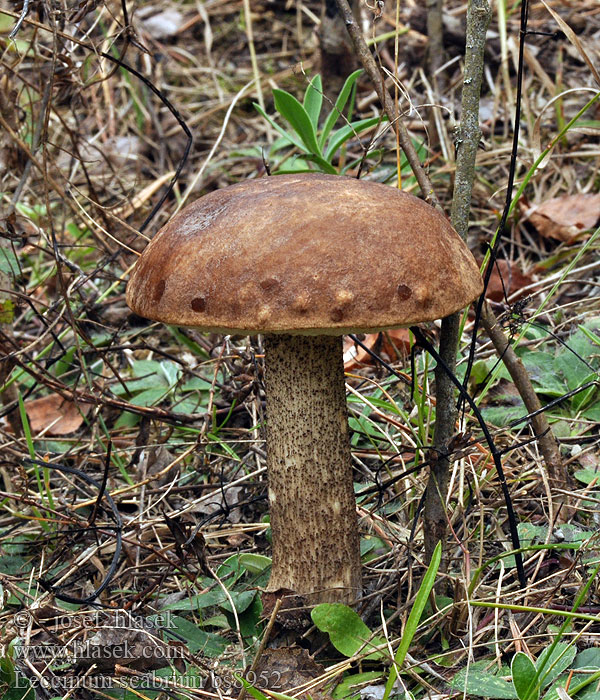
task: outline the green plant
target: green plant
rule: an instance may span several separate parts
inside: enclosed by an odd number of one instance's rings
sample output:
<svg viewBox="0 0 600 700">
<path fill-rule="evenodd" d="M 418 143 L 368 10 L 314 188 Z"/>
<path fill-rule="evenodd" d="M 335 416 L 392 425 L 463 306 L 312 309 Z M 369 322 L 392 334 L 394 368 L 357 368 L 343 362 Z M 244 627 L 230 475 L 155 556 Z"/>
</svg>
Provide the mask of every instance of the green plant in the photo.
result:
<svg viewBox="0 0 600 700">
<path fill-rule="evenodd" d="M 216 575 L 219 585 L 209 577 L 202 579 L 202 588 L 206 589 L 204 592 L 164 605 L 161 610 L 167 613 L 176 612 L 174 620 L 181 629 L 184 637 L 190 640 L 187 629 L 194 634 L 195 644 L 202 644 L 203 654 L 217 658 L 227 646 L 228 642 L 221 637 L 204 629 L 209 627 L 238 631 L 246 641 L 251 642 L 256 635 L 261 626 L 262 605 L 257 591 L 261 587 L 266 586 L 270 574 L 271 559 L 265 556 L 252 553 L 243 553 L 230 556 L 217 568 Z M 196 618 L 202 618 L 201 628 L 182 617 L 183 613 L 193 613 Z"/>
<path fill-rule="evenodd" d="M 315 170 L 331 174 L 343 174 L 358 164 L 361 158 L 341 166 L 340 151 L 350 139 L 354 138 L 387 120 L 382 115 L 353 121 L 345 120 L 345 125 L 334 131 L 334 126 L 343 115 L 343 111 L 349 103 L 348 115 L 352 114 L 356 81 L 362 70 L 357 70 L 347 78 L 332 108 L 320 127 L 323 98 L 322 81 L 320 75 L 316 75 L 309 83 L 301 103 L 289 92 L 279 89 L 272 90 L 276 112 L 292 127 L 286 131 L 255 102 L 254 107 L 281 136 L 270 148 L 269 157 L 274 160 L 277 174 L 305 172 Z M 281 154 L 282 150 L 291 148 L 299 151 L 299 155 L 289 158 L 290 154 Z"/>
<path fill-rule="evenodd" d="M 600 650 L 596 648 L 585 649 L 577 654 L 576 646 L 561 642 L 554 647 L 547 647 L 535 661 L 521 651 L 513 657 L 511 666 L 491 667 L 490 662 L 486 660 L 479 661 L 460 671 L 451 682 L 451 686 L 470 696 L 483 697 L 501 700 L 539 700 L 542 691 L 546 691 L 543 696 L 544 700 L 553 700 L 563 697 L 584 698 L 588 700 L 598 700 L 600 694 L 592 690 L 592 685 L 600 676 Z M 568 669 L 575 671 L 570 678 L 568 696 L 561 695 L 557 689 L 564 689 L 569 679 Z"/>
<path fill-rule="evenodd" d="M 575 696 L 600 678 L 600 653 L 579 655 L 574 642 L 566 643 L 561 641 L 572 621 L 565 614 L 566 619 L 555 633 L 552 643 L 544 649 L 535 661 L 522 652 L 517 652 L 512 659 L 510 670 L 506 667 L 491 669 L 488 661 L 484 660 L 474 663 L 458 672 L 450 684 L 470 696 L 515 700 L 539 700 L 541 691 L 549 687 L 544 696 L 544 700 L 551 700 Z M 593 582 L 600 571 L 600 565 L 597 565 L 578 594 L 570 612 L 574 614 L 588 595 Z M 576 678 L 569 675 L 563 675 L 569 668 L 581 670 L 585 669 L 587 673 Z M 598 700 L 598 692 L 586 693 L 578 697 L 587 700 Z M 567 683 L 569 687 L 569 696 L 565 696 Z M 522 610 L 528 609 L 525 605 Z"/>
<path fill-rule="evenodd" d="M 555 350 L 543 350 L 524 348 L 518 348 L 517 352 L 527 370 L 538 395 L 547 402 L 558 399 L 569 394 L 559 405 L 553 407 L 548 420 L 570 419 L 577 416 L 590 421 L 600 421 L 600 393 L 596 382 L 600 365 L 600 319 L 594 318 L 582 325 L 574 331 L 564 344 L 560 344 Z M 486 406 L 482 411 L 485 418 L 494 425 L 502 426 L 527 413 L 522 402 L 515 403 L 514 395 L 495 394 L 495 406 Z M 526 333 L 527 340 L 543 340 L 547 335 L 546 330 L 538 325 L 529 327 Z M 476 377 L 485 378 L 492 367 L 481 361 L 475 369 Z M 510 379 L 507 371 L 503 367 L 494 374 L 496 379 Z"/>
<path fill-rule="evenodd" d="M 12 656 L 15 644 L 14 640 L 8 646 L 7 654 L 0 658 L 0 696 L 6 700 L 34 700 L 36 694 L 34 689 L 27 678 L 17 672 Z"/>
<path fill-rule="evenodd" d="M 179 364 L 169 360 L 134 360 L 132 364 L 132 371 L 133 377 L 113 386 L 111 391 L 118 396 L 122 396 L 134 404 L 140 406 L 149 406 L 156 405 L 170 396 L 173 403 L 173 410 L 182 413 L 199 411 L 203 405 L 202 395 L 197 392 L 207 392 L 211 386 L 210 382 L 198 376 L 183 381 L 183 372 Z"/>
<path fill-rule="evenodd" d="M 362 619 L 350 608 L 340 603 L 324 603 L 315 607 L 311 612 L 311 617 L 317 628 L 328 634 L 332 645 L 345 656 L 352 657 L 364 651 L 364 659 L 377 660 L 386 656 L 386 652 L 374 647 L 383 647 L 386 642 L 385 638 L 374 636 Z M 441 544 L 438 543 L 429 566 L 423 578 L 404 629 L 404 633 L 394 656 L 392 667 L 386 684 L 383 699 L 387 700 L 390 696 L 407 653 L 421 620 L 422 615 L 433 587 L 441 558 Z M 355 674 L 344 679 L 347 688 L 364 680 L 363 674 Z"/>
</svg>

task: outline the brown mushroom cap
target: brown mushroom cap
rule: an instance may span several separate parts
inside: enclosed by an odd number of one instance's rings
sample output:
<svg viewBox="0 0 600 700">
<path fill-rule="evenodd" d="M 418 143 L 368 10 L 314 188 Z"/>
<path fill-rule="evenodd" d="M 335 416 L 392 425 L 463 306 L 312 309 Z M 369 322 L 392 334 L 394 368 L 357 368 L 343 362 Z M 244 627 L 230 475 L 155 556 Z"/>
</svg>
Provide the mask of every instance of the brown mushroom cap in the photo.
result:
<svg viewBox="0 0 600 700">
<path fill-rule="evenodd" d="M 127 288 L 127 303 L 138 315 L 158 321 L 225 333 L 269 333 L 338 334 L 394 328 L 444 317 L 466 306 L 482 292 L 482 280 L 473 256 L 444 216 L 420 199 L 383 184 L 324 174 L 297 174 L 250 180 L 210 193 L 179 212 L 152 240 L 135 266 Z"/>
</svg>

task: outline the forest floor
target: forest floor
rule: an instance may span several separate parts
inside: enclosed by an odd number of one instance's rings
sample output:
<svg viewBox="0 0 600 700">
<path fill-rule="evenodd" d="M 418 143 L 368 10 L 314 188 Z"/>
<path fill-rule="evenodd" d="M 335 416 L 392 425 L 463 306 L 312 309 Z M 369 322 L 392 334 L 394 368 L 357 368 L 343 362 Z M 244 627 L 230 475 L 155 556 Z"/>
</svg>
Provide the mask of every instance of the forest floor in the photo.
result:
<svg viewBox="0 0 600 700">
<path fill-rule="evenodd" d="M 435 418 L 434 361 L 421 351 L 410 357 L 412 337 L 405 329 L 361 340 L 396 370 L 392 373 L 347 339 L 345 360 L 354 473 L 360 522 L 365 595 L 354 610 L 327 610 L 329 623 L 301 608 L 268 628 L 273 606 L 260 595 L 268 579 L 271 552 L 266 480 L 261 338 L 224 336 L 150 322 L 130 312 L 125 301 L 125 284 L 141 249 L 178 209 L 210 191 L 281 168 L 307 165 L 296 149 L 280 148 L 279 135 L 254 106 L 255 102 L 287 130 L 274 108 L 272 89 L 285 89 L 301 100 L 313 75 L 321 70 L 318 35 L 323 9 L 319 0 L 163 0 L 135 5 L 83 0 L 76 7 L 31 1 L 27 18 L 12 37 L 22 6 L 0 1 L 0 171 L 3 203 L 0 248 L 0 652 L 0 689 L 6 698 L 242 697 L 237 671 L 259 689 L 312 698 L 382 697 L 401 638 L 411 642 L 392 693 L 399 697 L 600 698 L 599 469 L 600 221 L 600 8 L 596 0 L 531 2 L 524 56 L 516 187 L 529 178 L 509 218 L 487 294 L 533 381 L 559 446 L 568 479 L 551 484 L 519 394 L 481 327 L 476 332 L 475 361 L 468 385 L 500 451 L 520 537 L 528 586 L 520 588 L 502 486 L 478 421 L 467 411 L 458 423 L 448 502 L 447 562 L 437 575 L 436 594 L 420 602 L 418 591 L 426 569 L 421 511 Z M 466 3 L 445 3 L 445 62 L 435 85 L 427 71 L 426 13 L 416 0 L 361 5 L 361 25 L 392 90 L 397 85 L 402 118 L 443 206 L 450 211 L 455 169 L 455 127 L 460 117 Z M 493 3 L 480 108 L 481 134 L 467 243 L 480 263 L 487 253 L 505 203 L 516 113 L 520 4 Z M 399 170 L 394 133 L 384 125 L 374 85 L 362 74 L 356 84 L 351 120 L 373 118 L 374 125 L 348 139 L 331 160 L 338 171 L 393 185 Z M 474 330 L 473 314 L 465 322 L 457 374 L 462 378 Z M 183 159 L 187 142 L 183 121 L 194 139 L 174 189 L 153 213 Z M 400 157 L 403 190 L 421 194 L 411 170 Z M 418 620 L 408 616 L 418 602 L 427 603 Z M 323 91 L 331 99 L 340 87 L 326 81 Z M 551 153 L 534 168 L 537 157 L 551 143 Z M 436 339 L 439 326 L 432 322 L 427 336 Z"/>
</svg>

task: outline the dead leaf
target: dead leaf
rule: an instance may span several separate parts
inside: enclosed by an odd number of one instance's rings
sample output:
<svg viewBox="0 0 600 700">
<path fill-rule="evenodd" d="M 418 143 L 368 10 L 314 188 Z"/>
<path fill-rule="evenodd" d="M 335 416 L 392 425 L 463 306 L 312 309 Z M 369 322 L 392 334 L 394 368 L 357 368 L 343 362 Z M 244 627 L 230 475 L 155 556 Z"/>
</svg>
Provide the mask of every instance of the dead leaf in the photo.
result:
<svg viewBox="0 0 600 700">
<path fill-rule="evenodd" d="M 177 554 L 181 562 L 186 562 L 189 553 L 193 553 L 196 557 L 201 570 L 204 575 L 208 576 L 212 575 L 209 563 L 207 557 L 205 536 L 191 522 L 185 522 L 182 517 L 169 518 L 165 513 L 163 516 L 168 527 L 175 540 L 175 546 Z"/>
<path fill-rule="evenodd" d="M 600 85 L 600 75 L 596 69 L 595 62 L 587 53 L 582 43 L 573 30 L 560 16 L 560 15 L 551 8 L 542 0 L 542 3 L 546 9 L 553 17 L 570 42 L 575 46 L 580 56 L 586 64 L 591 74 L 594 78 L 597 84 Z"/>
<path fill-rule="evenodd" d="M 163 486 L 170 483 L 177 478 L 180 472 L 180 465 L 176 464 L 172 467 L 176 460 L 175 456 L 171 453 L 161 444 L 155 447 L 144 449 L 136 473 L 138 478 L 142 479 L 150 477 L 154 477 L 153 482 L 153 486 Z"/>
<path fill-rule="evenodd" d="M 43 431 L 48 435 L 59 436 L 75 432 L 82 424 L 91 406 L 74 403 L 57 394 L 51 394 L 41 398 L 25 402 L 25 407 L 30 426 L 34 433 L 39 433 Z"/>
<path fill-rule="evenodd" d="M 541 236 L 568 242 L 580 236 L 582 232 L 594 228 L 600 219 L 600 194 L 580 194 L 566 195 L 548 200 L 538 205 L 534 205 L 527 210 L 529 221 L 534 225 Z"/>
<path fill-rule="evenodd" d="M 246 674 L 248 680 L 260 688 L 287 694 L 300 686 L 307 686 L 306 692 L 294 696 L 300 698 L 305 698 L 309 696 L 315 700 L 324 700 L 330 696 L 318 690 L 329 678 L 314 684 L 315 679 L 319 678 L 325 671 L 324 667 L 313 659 L 306 649 L 298 647 L 281 647 L 273 649 L 266 649 L 261 656 L 252 673 L 249 670 Z"/>
<path fill-rule="evenodd" d="M 387 362 L 394 362 L 400 357 L 404 357 L 410 353 L 410 331 L 405 328 L 386 330 L 382 333 L 367 333 L 361 342 L 373 352 Z M 372 356 L 347 336 L 344 341 L 344 367 L 347 371 L 374 364 Z"/>
<path fill-rule="evenodd" d="M 192 506 L 188 511 L 205 515 L 212 515 L 216 513 L 220 513 L 226 517 L 227 521 L 234 524 L 239 523 L 242 518 L 242 514 L 241 509 L 236 506 L 243 500 L 244 489 L 241 487 L 234 486 L 217 491 L 208 499 Z"/>
<path fill-rule="evenodd" d="M 298 595 L 289 589 L 284 588 L 274 591 L 266 591 L 262 593 L 261 598 L 263 609 L 262 615 L 266 619 L 270 618 L 278 601 L 281 601 L 276 620 L 277 627 L 286 630 L 292 630 L 296 632 L 303 632 L 309 628 L 312 623 L 306 601 L 302 596 Z"/>
<path fill-rule="evenodd" d="M 125 611 L 116 611 L 103 614 L 111 617 L 91 635 L 83 645 L 79 645 L 75 654 L 78 668 L 85 669 L 95 666 L 96 672 L 111 672 L 117 664 L 142 671 L 146 671 L 166 666 L 173 651 L 178 651 L 168 646 L 157 636 L 157 632 L 151 623 L 139 616 L 134 616 Z"/>
<path fill-rule="evenodd" d="M 516 301 L 527 295 L 527 292 L 517 293 L 522 288 L 532 284 L 535 280 L 531 275 L 523 273 L 519 266 L 515 263 L 511 263 L 505 260 L 497 260 L 494 265 L 486 292 L 486 299 L 496 302 L 502 302 L 505 298 L 505 293 L 512 301 Z"/>
</svg>

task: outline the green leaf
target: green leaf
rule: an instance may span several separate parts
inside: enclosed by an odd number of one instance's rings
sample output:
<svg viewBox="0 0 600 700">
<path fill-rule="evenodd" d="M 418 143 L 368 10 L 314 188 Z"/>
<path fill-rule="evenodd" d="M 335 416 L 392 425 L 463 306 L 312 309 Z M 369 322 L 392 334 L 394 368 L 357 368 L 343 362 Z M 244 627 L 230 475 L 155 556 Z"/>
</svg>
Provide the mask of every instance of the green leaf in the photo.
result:
<svg viewBox="0 0 600 700">
<path fill-rule="evenodd" d="M 351 432 L 357 434 L 353 436 L 353 442 L 361 439 L 360 433 L 364 433 L 369 436 L 377 440 L 387 439 L 384 428 L 362 418 L 349 417 L 348 422 Z"/>
<path fill-rule="evenodd" d="M 129 412 L 122 412 L 119 416 L 113 425 L 113 428 L 115 431 L 120 428 L 130 428 L 136 426 L 140 421 L 140 416 Z"/>
<path fill-rule="evenodd" d="M 256 597 L 257 591 L 255 590 L 248 590 L 239 592 L 231 591 L 230 595 L 238 615 L 242 613 L 250 607 Z M 220 604 L 221 609 L 227 612 L 232 612 L 232 607 L 229 599 L 226 597 Z"/>
<path fill-rule="evenodd" d="M 0 324 L 12 324 L 14 317 L 14 312 L 15 306 L 14 302 L 10 299 L 6 299 L 0 302 Z"/>
<path fill-rule="evenodd" d="M 133 393 L 148 389 L 161 390 L 163 394 L 169 389 L 169 385 L 164 374 L 161 369 L 161 364 L 155 361 L 139 360 L 133 363 L 132 371 L 135 378 L 126 381 L 129 392 Z M 111 387 L 112 392 L 117 395 L 123 395 L 127 393 L 122 384 L 118 383 Z"/>
<path fill-rule="evenodd" d="M 522 547 L 528 546 L 535 542 L 544 542 L 548 532 L 548 525 L 536 525 L 529 522 L 523 522 L 518 524 L 517 528 L 520 542 Z"/>
<path fill-rule="evenodd" d="M 442 552 L 441 542 L 437 543 L 428 568 L 424 576 L 404 629 L 404 633 L 399 646 L 394 657 L 394 662 L 391 668 L 385 690 L 383 700 L 388 700 L 398 674 L 398 670 L 402 665 L 419 624 L 421 617 L 429 596 L 434 584 L 436 575 L 440 564 Z"/>
<path fill-rule="evenodd" d="M 264 580 L 268 575 L 268 569 L 271 564 L 271 559 L 265 556 L 251 553 L 230 555 L 217 569 L 217 575 L 230 590 L 244 574 L 250 574 L 252 577 L 252 586 L 259 586 L 267 582 Z"/>
<path fill-rule="evenodd" d="M 53 372 L 55 377 L 60 377 L 64 374 L 71 371 L 74 363 L 74 358 L 77 347 L 73 346 L 68 348 L 64 354 L 58 359 L 53 368 Z"/>
<path fill-rule="evenodd" d="M 132 367 L 133 375 L 136 377 L 146 377 L 160 374 L 160 362 L 153 360 L 134 360 Z"/>
<path fill-rule="evenodd" d="M 316 131 L 308 114 L 301 103 L 292 95 L 285 91 L 278 89 L 274 89 L 273 94 L 275 107 L 282 117 L 287 120 L 294 129 L 310 153 L 315 155 L 322 156 L 316 137 Z"/>
<path fill-rule="evenodd" d="M 310 82 L 304 96 L 303 105 L 308 115 L 315 130 L 317 130 L 323 99 L 323 93 L 321 76 L 317 74 Z"/>
<path fill-rule="evenodd" d="M 576 673 L 571 676 L 567 674 L 560 678 L 547 694 L 543 700 L 565 700 L 566 697 L 572 697 L 578 700 L 600 700 L 600 693 L 596 690 L 598 686 L 598 681 L 600 678 L 600 670 L 593 673 Z M 562 695 L 558 699 L 557 687 L 565 687 L 569 682 L 569 696 Z"/>
<path fill-rule="evenodd" d="M 341 170 L 340 174 L 344 175 L 358 167 L 364 159 L 363 154 L 361 156 L 350 161 Z M 385 149 L 377 148 L 379 149 L 373 149 L 368 152 L 369 159 L 377 161 L 381 161 L 383 156 L 385 152 Z"/>
<path fill-rule="evenodd" d="M 332 694 L 333 700 L 350 700 L 354 698 L 360 698 L 361 696 L 358 686 L 381 678 L 382 673 L 378 671 L 370 671 L 346 676 L 342 681 L 337 684 Z"/>
<path fill-rule="evenodd" d="M 579 526 L 569 523 L 564 523 L 554 528 L 555 535 L 561 538 L 564 543 L 581 543 L 587 540 L 595 534 L 594 529 L 585 529 Z"/>
<path fill-rule="evenodd" d="M 182 385 L 182 391 L 192 391 L 196 390 L 201 391 L 209 391 L 212 385 L 211 382 L 203 378 L 194 376 L 187 381 Z"/>
<path fill-rule="evenodd" d="M 26 570 L 31 567 L 31 561 L 19 555 L 12 555 L 4 553 L 0 557 L 0 573 L 12 576 L 16 576 L 23 575 Z"/>
<path fill-rule="evenodd" d="M 223 581 L 228 588 L 240 578 L 245 573 L 245 569 L 240 562 L 240 554 L 233 554 L 226 559 L 218 568 L 216 572 L 217 577 Z M 227 580 L 231 575 L 234 579 Z"/>
<path fill-rule="evenodd" d="M 244 567 L 247 572 L 256 574 L 262 572 L 268 568 L 272 564 L 271 558 L 266 556 L 252 553 L 244 553 L 239 555 L 239 559 L 240 565 Z"/>
<path fill-rule="evenodd" d="M 600 647 L 590 647 L 579 652 L 574 659 L 573 668 L 578 669 L 591 669 L 600 670 Z"/>
<path fill-rule="evenodd" d="M 600 337 L 595 333 L 584 325 L 579 329 L 594 345 L 600 346 Z"/>
<path fill-rule="evenodd" d="M 3 655 L 0 659 L 0 682 L 8 684 L 14 684 L 16 680 L 16 673 L 14 665 L 12 658 Z"/>
<path fill-rule="evenodd" d="M 539 351 L 531 351 L 523 354 L 521 358 L 524 365 L 533 383 L 538 387 L 538 391 L 543 394 L 554 398 L 559 397 L 566 393 L 568 389 L 564 381 L 556 373 L 554 369 L 555 357 L 550 353 Z"/>
<path fill-rule="evenodd" d="M 600 422 L 600 403 L 596 403 L 584 410 L 582 416 L 587 419 L 597 422 Z"/>
<path fill-rule="evenodd" d="M 383 541 L 378 537 L 372 535 L 368 535 L 360 539 L 360 554 L 361 558 L 363 558 L 374 550 L 382 548 L 386 551 L 390 548 L 382 542 Z"/>
<path fill-rule="evenodd" d="M 293 159 L 292 163 L 276 169 L 273 173 L 275 175 L 307 173 L 315 172 L 314 168 L 310 168 L 307 163 L 303 160 L 299 159 Z"/>
<path fill-rule="evenodd" d="M 380 117 L 372 117 L 353 122 L 342 127 L 333 134 L 327 146 L 324 158 L 330 162 L 334 155 L 345 142 L 376 125 L 387 121 L 387 117 L 384 116 Z"/>
<path fill-rule="evenodd" d="M 537 678 L 536 668 L 532 660 L 523 652 L 517 652 L 512 660 L 511 669 L 513 684 L 519 700 L 537 700 L 540 693 Z"/>
<path fill-rule="evenodd" d="M 597 390 L 596 384 L 581 391 L 572 398 L 573 411 L 579 411 L 586 407 L 590 403 L 593 396 Z M 597 373 L 589 373 L 580 384 L 581 386 L 595 380 L 597 377 Z"/>
<path fill-rule="evenodd" d="M 575 645 L 562 642 L 558 642 L 554 647 L 550 646 L 543 650 L 537 659 L 535 665 L 540 677 L 540 686 L 544 688 L 570 667 L 574 659 L 577 652 Z"/>
<path fill-rule="evenodd" d="M 255 698 L 255 700 L 271 700 L 266 695 L 256 688 L 244 678 L 238 674 L 234 674 L 234 676 L 238 681 L 242 683 L 244 687 L 251 696 Z"/>
<path fill-rule="evenodd" d="M 177 700 L 192 697 L 197 689 L 205 687 L 206 683 L 206 679 L 201 673 L 199 669 L 192 665 L 185 666 L 185 672 L 180 672 L 172 662 L 170 665 L 163 668 L 156 669 L 140 680 L 140 685 L 136 685 L 136 693 L 131 700 L 147 700 L 145 698 L 164 697 L 163 693 L 154 694 L 151 690 L 145 689 L 155 687 L 153 679 L 164 679 L 182 691 L 182 694 L 173 694 L 169 696 Z M 189 689 L 187 693 L 183 693 L 184 689 Z M 138 692 L 143 689 L 143 693 Z"/>
<path fill-rule="evenodd" d="M 12 279 L 20 274 L 20 269 L 18 259 L 13 250 L 5 246 L 0 246 L 0 273 L 3 273 Z"/>
<path fill-rule="evenodd" d="M 161 361 L 159 364 L 160 372 L 165 379 L 167 384 L 167 386 L 171 387 L 176 384 L 181 373 L 181 369 L 176 363 L 169 361 Z"/>
<path fill-rule="evenodd" d="M 169 603 L 161 607 L 161 612 L 173 610 L 187 611 L 192 610 L 196 611 L 207 608 L 216 606 L 225 600 L 226 596 L 220 587 L 216 587 L 203 593 L 187 597 L 183 599 Z M 198 587 L 215 586 L 214 580 L 206 578 L 197 583 Z"/>
<path fill-rule="evenodd" d="M 130 399 L 130 402 L 135 405 L 146 407 L 152 406 L 162 401 L 168 393 L 168 389 L 153 389 L 155 388 L 142 391 Z"/>
<path fill-rule="evenodd" d="M 311 612 L 311 618 L 318 629 L 328 634 L 332 644 L 339 652 L 348 657 L 352 657 L 362 649 L 369 649 L 364 645 L 372 636 L 371 631 L 354 610 L 341 603 L 322 603 L 314 608 Z M 375 651 L 366 658 L 375 659 L 385 656 L 383 652 Z M 386 641 L 374 639 L 368 645 L 378 645 Z"/>
<path fill-rule="evenodd" d="M 484 360 L 477 360 L 473 365 L 471 371 L 470 378 L 471 382 L 477 385 L 481 384 L 485 381 L 488 376 L 489 372 L 489 368 L 487 364 Z"/>
<path fill-rule="evenodd" d="M 273 691 L 269 691 L 269 695 L 268 697 L 263 693 L 257 689 L 243 677 L 234 673 L 234 677 L 241 682 L 248 692 L 257 700 L 271 700 L 273 697 L 277 700 L 296 700 L 296 699 L 285 694 Z"/>
<path fill-rule="evenodd" d="M 199 356 L 197 357 L 208 359 L 209 356 L 206 350 L 195 341 L 183 333 L 182 333 L 180 329 L 174 326 L 166 325 L 166 328 L 181 345 L 189 349 L 193 354 Z M 257 147 L 255 157 L 260 157 L 262 151 Z M 112 336 L 106 334 L 108 339 L 112 342 Z"/>
<path fill-rule="evenodd" d="M 279 151 L 288 148 L 294 145 L 294 143 L 286 133 L 286 136 L 281 136 L 273 142 L 269 150 L 269 154 L 273 154 Z M 258 156 L 259 158 L 261 154 L 259 152 Z M 304 147 L 302 150 L 305 151 Z"/>
<path fill-rule="evenodd" d="M 182 414 L 191 414 L 200 412 L 201 410 L 205 408 L 205 403 L 199 396 L 192 394 L 180 399 L 179 399 L 172 405 L 171 410 L 176 413 Z"/>
<path fill-rule="evenodd" d="M 527 411 L 523 403 L 518 398 L 518 405 L 490 406 L 484 407 L 481 412 L 486 421 L 497 427 L 502 427 L 511 421 L 526 415 Z"/>
<path fill-rule="evenodd" d="M 571 352 L 564 350 L 557 354 L 554 365 L 555 371 L 561 374 L 565 380 L 569 390 L 576 389 L 590 379 L 590 369 L 577 357 Z M 594 352 L 594 346 L 588 342 L 585 347 L 578 347 L 582 344 L 576 343 L 572 337 L 569 341 L 569 345 L 575 345 L 574 349 L 583 357 L 587 358 L 590 354 Z M 595 378 L 593 374 L 591 378 Z"/>
<path fill-rule="evenodd" d="M 357 79 L 362 72 L 362 68 L 351 73 L 346 80 L 335 103 L 326 120 L 321 134 L 319 138 L 319 145 L 322 151 L 326 142 L 333 127 L 342 113 Z"/>
<path fill-rule="evenodd" d="M 280 126 L 270 117 L 266 113 L 260 106 L 258 103 L 253 103 L 254 107 L 265 120 L 282 136 L 303 152 L 307 151 L 306 147 L 303 144 L 294 134 L 286 131 Z"/>
<path fill-rule="evenodd" d="M 250 639 L 259 635 L 261 629 L 260 620 L 263 609 L 262 603 L 259 597 L 255 595 L 250 605 L 242 612 L 238 614 L 239 629 L 243 638 Z M 230 629 L 235 630 L 236 626 L 235 616 L 229 611 L 225 611 L 225 615 Z"/>
<path fill-rule="evenodd" d="M 20 683 L 19 687 L 14 687 L 6 690 L 2 696 L 2 700 L 35 700 L 36 696 L 35 689 L 30 684 L 29 680 L 22 676 L 20 676 Z"/>
<path fill-rule="evenodd" d="M 194 654 L 200 651 L 204 655 L 214 658 L 221 655 L 228 645 L 227 640 L 215 634 L 206 632 L 198 627 L 195 623 L 182 617 L 174 615 L 169 617 L 169 628 L 179 634 L 182 638 L 186 640 L 188 649 Z"/>
<path fill-rule="evenodd" d="M 451 687 L 462 692 L 466 692 L 466 697 L 468 698 L 473 696 L 490 698 L 494 700 L 516 700 L 517 696 L 516 692 L 512 684 L 495 675 L 490 671 L 473 664 L 468 668 L 461 669 L 454 677 L 450 683 Z"/>
<path fill-rule="evenodd" d="M 308 154 L 303 157 L 307 160 L 316 163 L 323 172 L 336 175 L 339 173 L 334 166 L 326 160 L 320 156 L 315 154 Z"/>
</svg>

